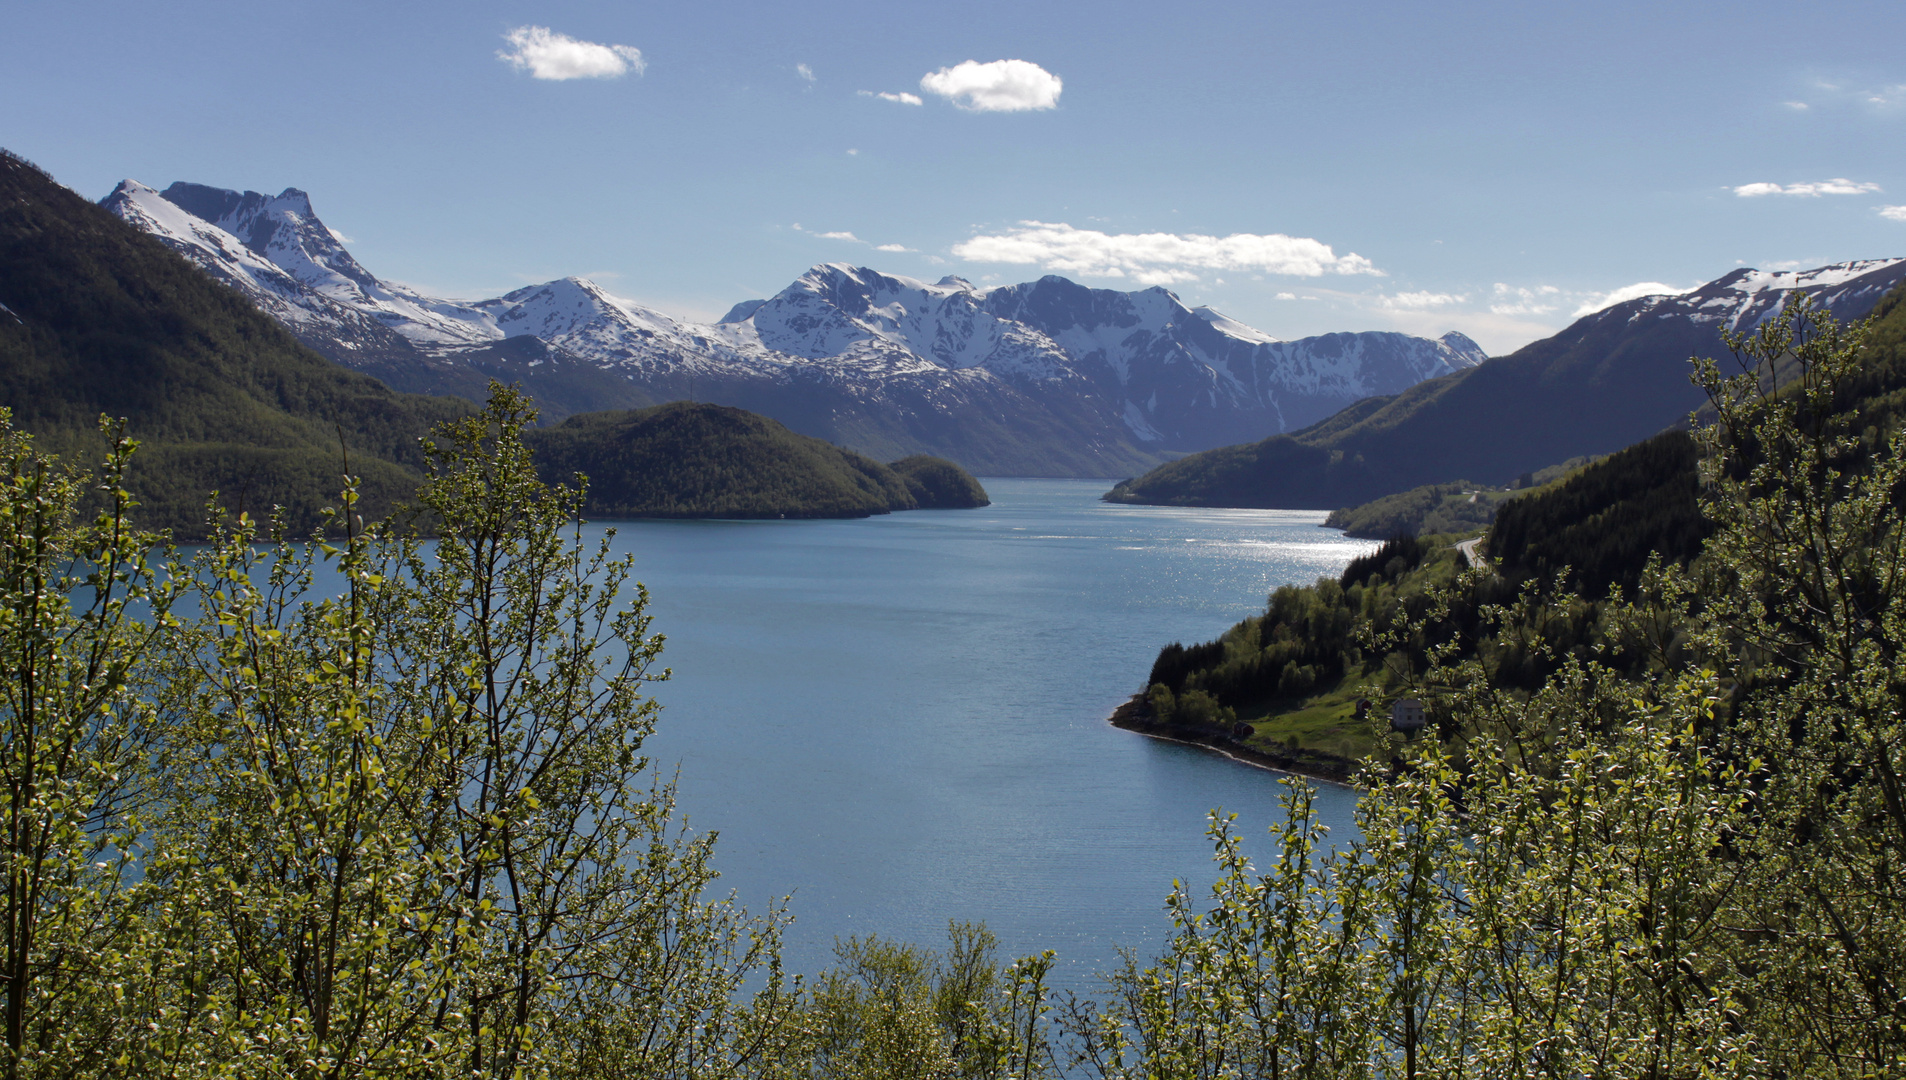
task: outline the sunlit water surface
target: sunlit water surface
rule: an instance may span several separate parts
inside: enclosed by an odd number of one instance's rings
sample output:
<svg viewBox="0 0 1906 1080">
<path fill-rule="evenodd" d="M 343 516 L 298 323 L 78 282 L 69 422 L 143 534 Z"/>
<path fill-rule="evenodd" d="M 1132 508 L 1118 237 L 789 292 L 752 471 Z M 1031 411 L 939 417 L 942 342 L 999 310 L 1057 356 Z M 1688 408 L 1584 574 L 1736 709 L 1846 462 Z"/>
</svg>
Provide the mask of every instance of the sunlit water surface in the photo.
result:
<svg viewBox="0 0 1906 1080">
<path fill-rule="evenodd" d="M 1103 481 L 987 479 L 993 506 L 969 511 L 919 511 L 852 521 L 614 522 L 616 546 L 633 554 L 675 677 L 653 689 L 666 708 L 647 750 L 659 765 L 680 767 L 680 804 L 694 830 L 718 830 L 719 889 L 734 889 L 752 909 L 790 892 L 796 921 L 786 942 L 790 970 L 811 972 L 828 965 L 836 936 L 877 934 L 941 945 L 947 919 L 985 920 L 1009 955 L 1055 949 L 1059 984 L 1084 989 L 1124 945 L 1149 953 L 1169 931 L 1161 907 L 1174 879 L 1210 881 L 1207 810 L 1234 811 L 1262 862 L 1280 791 L 1277 774 L 1109 727 L 1106 717 L 1141 684 L 1160 645 L 1208 639 L 1263 606 L 1269 589 L 1334 573 L 1372 546 L 1320 527 L 1321 513 L 1124 507 L 1097 502 Z M 1319 802 L 1336 839 L 1349 835 L 1354 794 L 1326 785 Z"/>
</svg>

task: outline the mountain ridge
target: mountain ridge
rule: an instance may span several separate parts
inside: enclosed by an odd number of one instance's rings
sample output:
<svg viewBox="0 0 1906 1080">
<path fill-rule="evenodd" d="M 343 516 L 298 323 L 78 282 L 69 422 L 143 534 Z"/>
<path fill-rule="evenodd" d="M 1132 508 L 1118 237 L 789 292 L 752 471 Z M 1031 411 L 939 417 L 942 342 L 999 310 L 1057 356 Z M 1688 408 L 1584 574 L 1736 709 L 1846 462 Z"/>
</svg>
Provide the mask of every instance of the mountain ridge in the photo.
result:
<svg viewBox="0 0 1906 1080">
<path fill-rule="evenodd" d="M 846 443 L 881 458 L 927 451 L 991 474 L 1124 475 L 1175 454 L 1305 426 L 1364 396 L 1386 393 L 1482 362 L 1483 350 L 1458 333 L 1431 340 L 1392 332 L 1322 335 L 1286 343 L 1156 287 L 1131 293 L 1089 288 L 1059 277 L 984 289 L 952 274 L 930 283 L 841 263 L 816 265 L 771 298 L 740 302 L 717 324 L 692 324 L 614 297 L 586 279 L 564 278 L 475 302 L 440 300 L 382 281 L 360 266 L 296 187 L 272 196 L 177 181 L 163 192 L 127 179 L 101 203 L 249 295 L 319 352 L 404 389 L 454 393 L 480 376 L 521 382 L 549 416 L 686 398 L 736 405 L 775 417 L 802 433 Z M 540 340 L 546 351 L 525 359 L 498 345 L 528 335 Z"/>
<path fill-rule="evenodd" d="M 1726 355 L 1721 330 L 1746 331 L 1780 311 L 1797 289 L 1810 291 L 1838 319 L 1862 318 L 1891 290 L 1906 282 L 1906 258 L 1858 260 L 1804 271 L 1735 270 L 1689 292 L 1639 297 L 1584 316 L 1557 334 L 1464 371 L 1418 383 L 1395 395 L 1368 398 L 1300 431 L 1186 456 L 1118 486 L 1105 496 L 1112 501 L 1148 504 L 1339 509 L 1425 485 L 1465 478 L 1485 484 L 1507 484 L 1518 475 L 1572 458 L 1613 453 L 1683 421 L 1706 400 L 1689 380 L 1689 357 Z"/>
</svg>

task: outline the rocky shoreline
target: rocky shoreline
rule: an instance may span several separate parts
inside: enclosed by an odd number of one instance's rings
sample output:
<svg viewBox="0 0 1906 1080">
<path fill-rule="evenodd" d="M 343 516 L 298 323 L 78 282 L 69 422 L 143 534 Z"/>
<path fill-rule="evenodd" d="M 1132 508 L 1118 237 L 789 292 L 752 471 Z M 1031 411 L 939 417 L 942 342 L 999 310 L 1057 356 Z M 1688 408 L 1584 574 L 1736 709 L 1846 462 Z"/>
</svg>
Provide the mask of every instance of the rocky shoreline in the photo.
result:
<svg viewBox="0 0 1906 1080">
<path fill-rule="evenodd" d="M 1204 725 L 1187 725 L 1158 722 L 1143 694 L 1137 694 L 1118 707 L 1108 720 L 1114 726 L 1153 738 L 1203 747 L 1245 764 L 1264 769 L 1304 776 L 1311 779 L 1350 787 L 1361 763 L 1346 758 L 1314 751 L 1279 752 L 1248 745 L 1228 730 Z"/>
</svg>

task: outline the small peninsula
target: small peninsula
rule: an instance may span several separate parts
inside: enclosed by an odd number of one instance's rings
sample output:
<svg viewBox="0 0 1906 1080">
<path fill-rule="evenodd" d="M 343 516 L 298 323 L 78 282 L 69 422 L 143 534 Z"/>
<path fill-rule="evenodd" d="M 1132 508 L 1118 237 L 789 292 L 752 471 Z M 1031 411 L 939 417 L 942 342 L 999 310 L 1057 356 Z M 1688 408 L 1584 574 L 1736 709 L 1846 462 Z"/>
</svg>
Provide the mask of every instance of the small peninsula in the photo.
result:
<svg viewBox="0 0 1906 1080">
<path fill-rule="evenodd" d="M 1272 591 L 1263 614 L 1239 622 L 1213 641 L 1169 644 L 1160 651 L 1141 691 L 1112 714 L 1113 725 L 1151 736 L 1201 745 L 1251 763 L 1336 781 L 1350 779 L 1359 761 L 1382 749 L 1381 723 L 1359 714 L 1359 701 L 1381 703 L 1412 694 L 1427 669 L 1436 640 L 1406 626 L 1432 617 L 1438 594 L 1446 598 L 1430 633 L 1452 635 L 1500 688 L 1527 693 L 1559 661 L 1488 630 L 1491 609 L 1508 610 L 1531 584 L 1555 581 L 1578 595 L 1572 606 L 1549 618 L 1543 632 L 1575 649 L 1597 651 L 1605 664 L 1627 664 L 1645 674 L 1648 655 L 1623 650 L 1607 614 L 1611 586 L 1619 597 L 1638 595 L 1650 557 L 1681 565 L 1696 558 L 1711 530 L 1699 507 L 1698 446 L 1688 432 L 1668 431 L 1501 502 L 1487 528 L 1421 534 L 1401 529 L 1376 550 L 1351 561 L 1339 575 Z M 1487 552 L 1493 572 L 1464 578 L 1476 542 Z M 1408 523 L 1403 500 L 1398 500 L 1395 522 Z"/>
<path fill-rule="evenodd" d="M 966 508 L 989 505 L 980 483 L 956 463 L 923 454 L 888 465 L 819 439 L 797 434 L 774 420 L 738 408 L 680 401 L 638 410 L 572 415 L 558 425 L 525 433 L 541 474 L 548 482 L 564 482 L 579 472 L 589 478 L 586 513 L 608 518 L 853 518 L 904 510 Z"/>
</svg>

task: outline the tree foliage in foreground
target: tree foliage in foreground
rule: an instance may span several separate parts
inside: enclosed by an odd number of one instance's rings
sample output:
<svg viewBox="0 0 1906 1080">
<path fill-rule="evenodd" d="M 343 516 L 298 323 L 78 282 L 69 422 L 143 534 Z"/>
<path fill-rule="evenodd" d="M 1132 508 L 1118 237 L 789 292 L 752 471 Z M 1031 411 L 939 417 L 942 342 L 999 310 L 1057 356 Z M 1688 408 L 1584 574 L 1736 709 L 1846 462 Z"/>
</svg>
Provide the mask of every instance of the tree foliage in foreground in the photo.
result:
<svg viewBox="0 0 1906 1080">
<path fill-rule="evenodd" d="M 1636 593 L 1611 601 L 1612 638 L 1654 660 L 1643 672 L 1557 646 L 1544 632 L 1551 601 L 1535 589 L 1481 612 L 1487 633 L 1551 657 L 1548 673 L 1533 690 L 1504 681 L 1458 636 L 1443 637 L 1413 691 L 1430 701 L 1443 735 L 1391 750 L 1358 808 L 1362 839 L 1323 854 L 1306 785 L 1291 781 L 1278 854 L 1267 873 L 1251 864 L 1222 816 L 1212 825 L 1222 876 L 1206 904 L 1181 889 L 1171 899 L 1177 932 L 1162 958 L 1118 973 L 1110 1006 L 1075 1005 L 1067 1014 L 1075 1045 L 1099 1075 L 1161 1077 L 1299 1076 L 1870 1077 L 1906 1071 L 1906 892 L 1898 869 L 1906 855 L 1906 730 L 1901 721 L 1906 633 L 1906 437 L 1865 428 L 1836 401 L 1859 367 L 1868 326 L 1840 327 L 1803 300 L 1732 346 L 1743 364 L 1732 378 L 1708 361 L 1696 370 L 1719 419 L 1705 431 L 1704 506 L 1716 529 L 1703 560 L 1686 569 L 1656 564 Z M 1773 364 L 1794 364 L 1794 384 L 1774 392 Z"/>
<path fill-rule="evenodd" d="M 1 815 L 7 871 L 0 900 L 0 999 L 6 1022 L 0 1065 L 9 1077 L 567 1077 L 878 1076 L 917 1048 L 951 1040 L 938 1058 L 975 1077 L 1003 1076 L 1038 1018 L 1047 960 L 998 968 L 984 928 L 958 928 L 945 966 L 910 947 L 857 943 L 809 990 L 780 970 L 781 907 L 758 917 L 711 893 L 713 836 L 688 834 L 673 818 L 673 784 L 654 779 L 640 750 L 658 715 L 648 685 L 667 676 L 629 561 L 580 536 L 581 492 L 542 484 L 520 435 L 531 418 L 520 395 L 498 387 L 487 412 L 441 426 L 422 451 L 427 470 L 416 508 L 438 526 L 433 540 L 364 523 L 348 481 L 328 537 L 295 543 L 281 527 L 213 512 L 212 543 L 188 559 L 133 529 L 125 479 L 134 447 L 117 426 L 104 431 L 113 451 L 95 479 L 60 466 L 0 416 L 8 488 L 0 501 Z"/>
<path fill-rule="evenodd" d="M 1268 1077 L 1872 1077 L 1906 1072 L 1906 895 L 1898 869 L 1905 857 L 1906 436 L 1873 430 L 1837 406 L 1868 329 L 1839 327 L 1802 301 L 1736 346 L 1741 374 L 1698 368 L 1718 419 L 1706 432 L 1702 500 L 1716 531 L 1692 567 L 1653 566 L 1637 590 L 1608 599 L 1605 648 L 1580 649 L 1569 599 L 1532 584 L 1455 622 L 1471 578 L 1437 590 L 1368 649 L 1422 648 L 1428 665 L 1407 674 L 1439 723 L 1367 774 L 1356 841 L 1329 846 L 1302 781 L 1290 781 L 1275 856 L 1261 870 L 1220 813 L 1211 826 L 1221 876 L 1208 898 L 1172 891 L 1173 933 L 1157 958 L 1130 957 L 1096 998 L 1051 999 L 1045 956 L 999 966 L 982 931 L 956 926 L 944 958 L 899 942 L 851 941 L 812 983 L 784 978 L 778 960 L 779 912 L 757 920 L 706 894 L 709 843 L 672 827 L 668 786 L 641 782 L 654 650 L 640 602 L 616 599 L 628 567 L 580 541 L 573 494 L 539 485 L 517 435 L 523 412 L 509 395 L 435 441 L 424 501 L 446 524 L 436 546 L 358 526 L 347 498 L 329 546 L 261 544 L 241 518 L 199 559 L 150 575 L 143 540 L 123 527 L 125 443 L 101 473 L 115 511 L 76 521 L 80 485 L 7 430 L 6 701 L 6 1068 L 12 1076 L 1028 1077 L 1065 1071 L 1135 1080 Z M 1542 662 L 1513 670 L 1479 659 L 1477 636 Z M 1774 362 L 1797 370 L 1790 389 L 1771 390 Z"/>
<path fill-rule="evenodd" d="M 249 518 L 219 519 L 209 548 L 154 574 L 144 538 L 125 529 L 124 440 L 104 472 L 113 508 L 95 522 L 74 523 L 82 487 L 5 429 L 11 473 L 5 550 L 9 831 L 6 1071 L 13 1076 L 572 1076 L 608 1060 L 639 1075 L 720 1075 L 762 1055 L 791 998 L 777 967 L 780 913 L 757 920 L 706 892 L 711 838 L 685 836 L 671 820 L 672 787 L 650 781 L 640 750 L 656 712 L 645 692 L 659 651 L 625 561 L 584 543 L 575 528 L 576 493 L 540 484 L 520 440 L 522 401 L 503 391 L 486 414 L 448 426 L 425 450 L 430 471 L 419 500 L 443 525 L 432 543 L 362 525 L 347 487 L 332 542 L 305 545 L 261 537 Z"/>
</svg>

